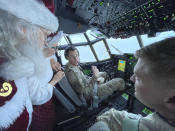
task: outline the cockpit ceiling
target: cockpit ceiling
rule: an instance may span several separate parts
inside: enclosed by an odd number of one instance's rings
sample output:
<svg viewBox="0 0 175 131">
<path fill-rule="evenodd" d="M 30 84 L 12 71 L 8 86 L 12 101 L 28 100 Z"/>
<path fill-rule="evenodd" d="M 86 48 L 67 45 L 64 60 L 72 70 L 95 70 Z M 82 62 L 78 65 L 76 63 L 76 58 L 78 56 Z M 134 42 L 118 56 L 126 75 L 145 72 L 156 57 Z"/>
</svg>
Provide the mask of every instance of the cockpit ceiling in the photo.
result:
<svg viewBox="0 0 175 131">
<path fill-rule="evenodd" d="M 161 32 L 169 30 L 174 30 L 175 24 L 175 10 L 174 6 L 175 4 L 175 0 L 68 0 L 65 2 L 67 2 L 66 6 L 68 6 L 73 9 L 74 9 L 74 15 L 80 19 L 76 19 L 76 21 L 81 23 L 86 24 L 91 27 L 95 27 L 96 28 L 103 33 L 108 37 L 119 38 L 127 38 L 131 36 L 138 35 L 147 34 L 150 36 L 154 36 L 156 32 Z"/>
</svg>

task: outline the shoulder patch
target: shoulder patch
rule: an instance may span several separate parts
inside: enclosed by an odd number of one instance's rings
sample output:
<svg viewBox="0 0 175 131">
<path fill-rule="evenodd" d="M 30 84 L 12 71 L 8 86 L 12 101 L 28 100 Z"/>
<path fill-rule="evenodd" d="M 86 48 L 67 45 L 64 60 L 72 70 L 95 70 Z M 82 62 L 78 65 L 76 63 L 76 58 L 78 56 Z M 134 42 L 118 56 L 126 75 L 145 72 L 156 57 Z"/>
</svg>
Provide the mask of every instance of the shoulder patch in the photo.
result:
<svg viewBox="0 0 175 131">
<path fill-rule="evenodd" d="M 14 81 L 10 81 L 10 82 L 5 81 L 2 79 L 0 79 L 0 106 L 4 105 L 6 101 L 10 100 L 14 95 L 16 93 L 17 89 L 15 84 Z"/>
</svg>

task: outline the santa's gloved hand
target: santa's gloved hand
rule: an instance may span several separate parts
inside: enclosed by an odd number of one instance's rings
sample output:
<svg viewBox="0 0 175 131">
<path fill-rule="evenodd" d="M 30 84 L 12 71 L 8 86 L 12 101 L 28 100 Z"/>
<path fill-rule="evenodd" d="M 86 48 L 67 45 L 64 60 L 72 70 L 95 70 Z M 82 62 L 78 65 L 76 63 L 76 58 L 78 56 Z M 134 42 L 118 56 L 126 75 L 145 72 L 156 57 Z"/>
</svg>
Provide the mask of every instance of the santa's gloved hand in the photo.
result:
<svg viewBox="0 0 175 131">
<path fill-rule="evenodd" d="M 109 127 L 108 126 L 105 122 L 99 121 L 101 122 L 97 122 L 92 126 L 87 130 L 89 131 L 110 131 Z"/>
</svg>

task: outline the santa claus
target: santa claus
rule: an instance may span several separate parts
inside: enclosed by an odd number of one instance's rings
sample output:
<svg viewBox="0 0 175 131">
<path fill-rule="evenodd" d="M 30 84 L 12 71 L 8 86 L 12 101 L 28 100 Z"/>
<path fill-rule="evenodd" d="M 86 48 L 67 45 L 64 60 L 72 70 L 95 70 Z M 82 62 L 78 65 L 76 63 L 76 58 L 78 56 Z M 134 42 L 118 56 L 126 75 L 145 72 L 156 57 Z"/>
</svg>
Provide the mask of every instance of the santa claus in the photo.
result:
<svg viewBox="0 0 175 131">
<path fill-rule="evenodd" d="M 17 131 L 27 131 L 31 122 L 33 107 L 32 109 L 32 105 L 40 105 L 46 103 L 52 97 L 53 87 L 63 76 L 63 72 L 59 72 L 52 77 L 53 73 L 50 65 L 50 61 L 44 57 L 43 52 L 43 46 L 45 43 L 47 36 L 48 35 L 57 31 L 58 27 L 58 21 L 56 17 L 42 4 L 35 0 L 0 0 L 0 118 L 0 130 Z"/>
</svg>

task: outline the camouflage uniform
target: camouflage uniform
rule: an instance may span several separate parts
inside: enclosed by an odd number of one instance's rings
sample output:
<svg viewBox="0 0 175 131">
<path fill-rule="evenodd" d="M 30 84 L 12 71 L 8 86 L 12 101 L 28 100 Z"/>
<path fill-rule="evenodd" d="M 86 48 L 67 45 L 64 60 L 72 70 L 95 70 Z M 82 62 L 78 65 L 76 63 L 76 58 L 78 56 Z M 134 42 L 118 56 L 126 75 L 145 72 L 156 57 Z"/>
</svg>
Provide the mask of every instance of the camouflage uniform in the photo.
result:
<svg viewBox="0 0 175 131">
<path fill-rule="evenodd" d="M 93 91 L 94 85 L 98 78 L 107 76 L 105 72 L 100 72 L 98 77 L 95 77 L 94 75 L 91 77 L 84 75 L 79 66 L 74 66 L 68 63 L 67 62 L 65 69 L 65 74 L 68 80 L 71 85 L 75 90 L 77 92 L 79 96 L 83 95 L 86 100 L 90 99 L 93 95 Z M 116 79 L 112 79 L 112 80 L 102 84 L 98 84 L 97 92 L 97 96 L 98 96 L 100 100 L 107 98 L 110 94 L 111 96 L 113 92 L 117 90 L 123 90 L 125 84 L 123 79 L 119 78 L 114 78 Z"/>
<path fill-rule="evenodd" d="M 174 127 L 170 125 L 161 118 L 160 117 L 157 113 L 154 113 L 145 117 L 141 117 L 140 120 L 138 128 L 139 131 L 175 131 L 175 127 Z M 97 117 L 97 121 L 101 121 L 105 122 L 108 126 L 110 130 L 111 131 L 122 131 L 122 127 L 125 117 L 127 117 L 133 115 L 132 113 L 129 113 L 125 111 L 118 111 L 112 108 L 113 109 L 111 109 L 103 114 L 101 116 Z M 134 119 L 133 117 L 132 119 Z"/>
</svg>

